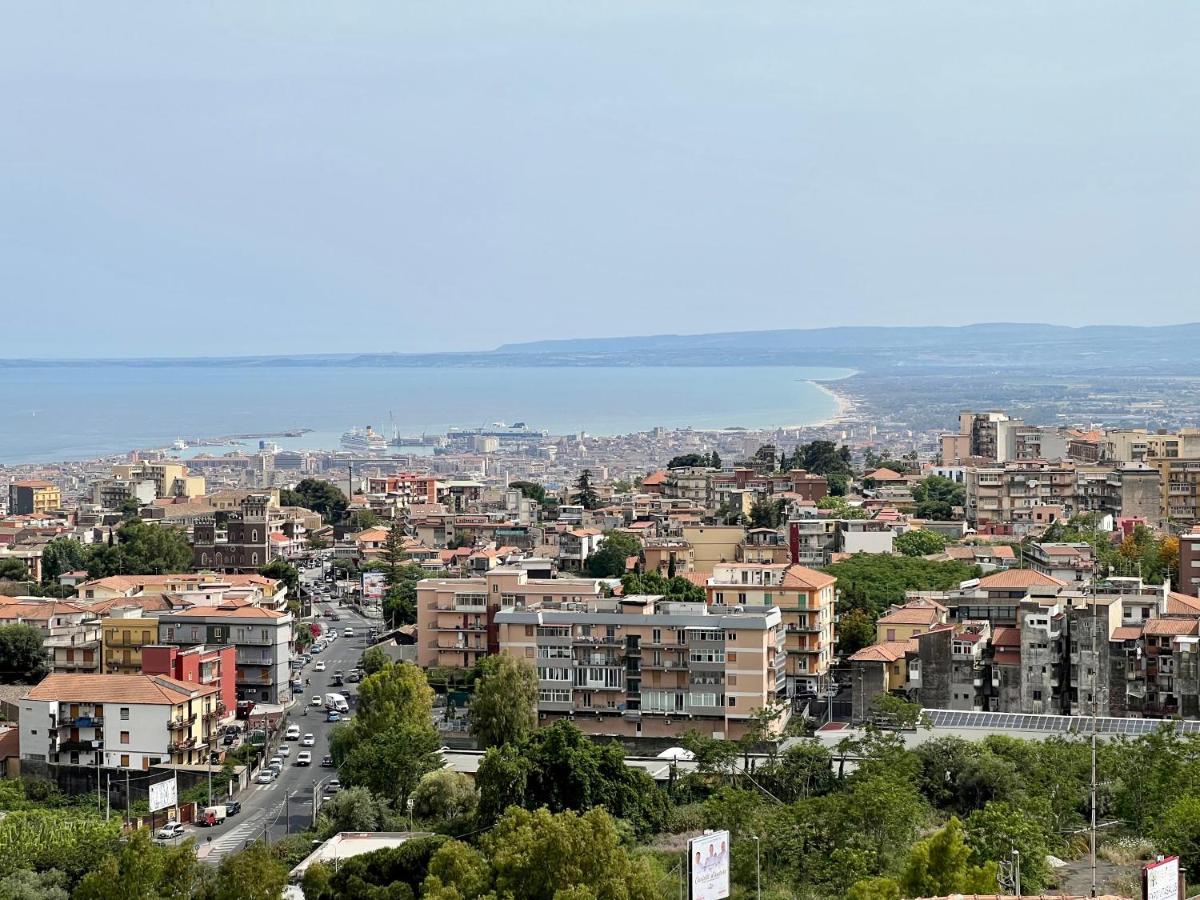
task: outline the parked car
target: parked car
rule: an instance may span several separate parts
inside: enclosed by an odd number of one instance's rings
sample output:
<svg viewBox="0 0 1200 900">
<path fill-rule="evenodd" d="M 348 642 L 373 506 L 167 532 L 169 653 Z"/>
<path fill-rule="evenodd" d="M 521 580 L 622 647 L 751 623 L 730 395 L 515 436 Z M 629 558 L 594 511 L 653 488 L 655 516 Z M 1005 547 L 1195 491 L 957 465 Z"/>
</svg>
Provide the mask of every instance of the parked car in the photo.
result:
<svg viewBox="0 0 1200 900">
<path fill-rule="evenodd" d="M 282 744 L 277 751 L 278 756 L 282 757 L 286 759 L 290 755 L 291 747 L 287 744 Z"/>
<path fill-rule="evenodd" d="M 301 746 L 306 747 L 311 747 L 315 745 L 315 736 L 311 733 L 306 733 L 300 741 Z"/>
<path fill-rule="evenodd" d="M 222 739 L 222 743 L 224 746 L 229 747 L 236 743 L 237 735 L 233 733 L 226 733 Z"/>
<path fill-rule="evenodd" d="M 295 762 L 295 765 L 300 766 L 307 766 L 311 765 L 312 755 L 310 751 L 300 751 Z"/>
<path fill-rule="evenodd" d="M 270 768 L 266 768 L 259 773 L 255 780 L 256 783 L 262 785 L 269 785 L 275 780 L 276 774 L 275 770 Z"/>
<path fill-rule="evenodd" d="M 169 821 L 155 832 L 155 839 L 160 840 L 171 840 L 181 836 L 184 832 L 184 825 L 174 821 Z"/>
<path fill-rule="evenodd" d="M 225 806 L 227 816 L 231 816 L 235 815 L 241 811 L 241 805 L 239 801 L 233 800 L 227 800 Z"/>
</svg>

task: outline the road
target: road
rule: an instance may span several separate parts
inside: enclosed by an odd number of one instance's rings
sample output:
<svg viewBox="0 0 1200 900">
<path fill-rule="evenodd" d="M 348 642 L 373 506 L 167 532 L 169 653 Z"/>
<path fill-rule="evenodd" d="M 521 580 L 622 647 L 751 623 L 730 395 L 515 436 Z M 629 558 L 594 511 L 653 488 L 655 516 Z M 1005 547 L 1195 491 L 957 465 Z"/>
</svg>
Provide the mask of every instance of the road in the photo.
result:
<svg viewBox="0 0 1200 900">
<path fill-rule="evenodd" d="M 312 733 L 317 741 L 312 748 L 301 747 L 298 741 L 287 742 L 291 751 L 279 778 L 270 785 L 252 784 L 236 798 L 242 803 L 242 810 L 223 824 L 207 828 L 188 828 L 188 835 L 195 837 L 202 856 L 216 862 L 224 855 L 242 848 L 246 842 L 265 836 L 272 842 L 309 826 L 313 818 L 314 787 L 319 798 L 323 784 L 337 775 L 335 770 L 320 767 L 321 758 L 329 752 L 329 736 L 333 726 L 326 722 L 324 710 L 307 706 L 312 697 L 330 692 L 354 694 L 356 686 L 335 687 L 332 683 L 334 670 L 346 672 L 355 666 L 367 643 L 367 629 L 379 621 L 365 618 L 349 608 L 338 607 L 335 601 L 314 600 L 314 612 L 327 629 L 337 628 L 339 636 L 323 653 L 315 655 L 302 674 L 310 681 L 303 698 L 289 712 L 286 722 L 298 724 L 302 734 Z M 312 766 L 296 766 L 295 761 L 302 748 L 312 753 Z M 336 623 L 319 616 L 326 608 L 333 608 L 340 616 Z M 325 662 L 326 672 L 313 671 L 317 661 Z M 354 637 L 342 637 L 346 626 L 354 629 Z M 315 579 L 315 575 L 303 575 L 306 587 Z"/>
</svg>

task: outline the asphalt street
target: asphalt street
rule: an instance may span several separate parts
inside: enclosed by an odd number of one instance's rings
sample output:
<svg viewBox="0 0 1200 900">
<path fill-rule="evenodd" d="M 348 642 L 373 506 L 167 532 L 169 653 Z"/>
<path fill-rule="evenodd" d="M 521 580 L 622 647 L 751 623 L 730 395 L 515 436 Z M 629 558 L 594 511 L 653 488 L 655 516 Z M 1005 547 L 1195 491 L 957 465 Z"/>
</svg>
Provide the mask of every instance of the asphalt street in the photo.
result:
<svg viewBox="0 0 1200 900">
<path fill-rule="evenodd" d="M 248 842 L 265 836 L 271 842 L 308 827 L 314 817 L 313 802 L 327 795 L 323 787 L 337 775 L 334 769 L 320 767 L 321 758 L 329 752 L 329 737 L 333 725 L 327 722 L 325 709 L 310 706 L 313 697 L 335 692 L 350 695 L 355 693 L 356 685 L 333 686 L 332 680 L 336 669 L 346 673 L 355 666 L 367 644 L 367 631 L 379 620 L 365 618 L 348 607 L 339 607 L 336 601 L 313 600 L 314 617 L 326 630 L 337 629 L 338 636 L 323 653 L 314 655 L 302 674 L 310 683 L 305 687 L 303 697 L 288 711 L 286 724 L 281 728 L 279 742 L 289 744 L 291 749 L 279 778 L 269 785 L 251 784 L 236 797 L 242 804 L 241 811 L 221 825 L 210 827 L 188 827 L 186 835 L 195 837 L 201 856 L 214 861 L 226 854 L 240 849 Z M 299 741 L 282 742 L 282 732 L 291 722 L 299 725 L 302 735 L 311 733 L 315 739 L 314 747 L 302 747 Z M 312 766 L 296 765 L 300 750 L 309 750 L 312 755 Z M 331 608 L 337 612 L 339 620 L 334 623 L 321 614 Z M 314 574 L 302 574 L 306 587 L 316 579 Z M 326 672 L 314 671 L 317 661 L 325 662 Z M 354 630 L 354 637 L 342 636 L 347 626 Z M 269 749 L 274 750 L 279 744 L 274 742 Z"/>
</svg>

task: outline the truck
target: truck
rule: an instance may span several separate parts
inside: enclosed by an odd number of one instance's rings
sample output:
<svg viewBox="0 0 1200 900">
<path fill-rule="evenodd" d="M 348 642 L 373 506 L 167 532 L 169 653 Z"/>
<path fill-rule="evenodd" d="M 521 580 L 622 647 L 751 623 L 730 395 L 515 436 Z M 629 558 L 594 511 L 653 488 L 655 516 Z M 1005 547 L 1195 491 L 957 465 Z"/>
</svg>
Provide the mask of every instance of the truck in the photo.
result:
<svg viewBox="0 0 1200 900">
<path fill-rule="evenodd" d="M 344 695 L 336 693 L 327 693 L 325 696 L 325 708 L 328 710 L 334 710 L 340 713 L 348 712 L 349 708 L 348 704 Z"/>
<path fill-rule="evenodd" d="M 200 814 L 196 821 L 197 826 L 213 826 L 222 824 L 227 819 L 227 808 L 223 805 L 206 807 Z"/>
</svg>

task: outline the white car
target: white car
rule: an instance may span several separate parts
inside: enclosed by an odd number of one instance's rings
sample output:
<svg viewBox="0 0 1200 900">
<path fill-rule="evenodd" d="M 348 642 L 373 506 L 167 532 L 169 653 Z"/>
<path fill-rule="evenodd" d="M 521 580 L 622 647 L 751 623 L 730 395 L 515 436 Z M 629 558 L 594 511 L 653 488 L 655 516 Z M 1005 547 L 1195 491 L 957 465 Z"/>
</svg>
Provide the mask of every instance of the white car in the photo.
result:
<svg viewBox="0 0 1200 900">
<path fill-rule="evenodd" d="M 274 782 L 276 776 L 274 770 L 268 768 L 263 770 L 255 779 L 255 783 L 262 785 L 268 785 Z"/>
<path fill-rule="evenodd" d="M 300 726 L 296 724 L 291 724 L 287 729 L 285 735 L 285 740 L 292 741 L 299 740 L 301 736 Z"/>
<path fill-rule="evenodd" d="M 155 833 L 156 840 L 170 840 L 181 836 L 184 832 L 184 828 L 182 824 L 173 821 L 169 821 Z"/>
<path fill-rule="evenodd" d="M 304 747 L 311 747 L 315 746 L 315 736 L 311 733 L 306 733 L 300 741 L 300 745 Z"/>
<path fill-rule="evenodd" d="M 300 766 L 308 766 L 311 764 L 312 756 L 310 751 L 305 750 L 299 753 L 295 762 L 295 765 Z"/>
<path fill-rule="evenodd" d="M 354 629 L 350 627 L 346 627 L 343 632 L 343 637 L 354 637 Z"/>
<path fill-rule="evenodd" d="M 323 707 L 323 699 L 319 696 L 314 696 L 310 702 L 310 706 L 315 707 Z"/>
<path fill-rule="evenodd" d="M 317 661 L 314 665 L 314 672 L 322 672 L 326 671 L 326 666 L 324 661 Z"/>
<path fill-rule="evenodd" d="M 280 757 L 287 758 L 290 754 L 291 749 L 289 745 L 284 744 L 279 747 L 277 752 Z"/>
</svg>

